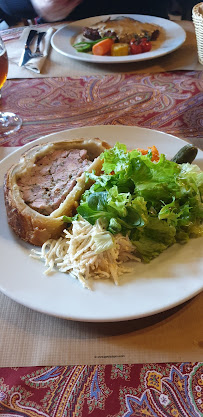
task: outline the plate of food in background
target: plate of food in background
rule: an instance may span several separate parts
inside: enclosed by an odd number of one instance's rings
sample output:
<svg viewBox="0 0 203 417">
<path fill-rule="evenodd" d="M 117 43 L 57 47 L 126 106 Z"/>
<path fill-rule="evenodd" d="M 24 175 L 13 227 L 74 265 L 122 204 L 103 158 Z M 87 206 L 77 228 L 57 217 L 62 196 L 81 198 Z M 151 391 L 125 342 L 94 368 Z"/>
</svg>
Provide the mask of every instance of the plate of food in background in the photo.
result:
<svg viewBox="0 0 203 417">
<path fill-rule="evenodd" d="M 124 14 L 122 15 L 110 15 L 98 16 L 80 20 L 61 27 L 53 35 L 51 41 L 52 47 L 61 54 L 74 59 L 95 63 L 124 63 L 149 60 L 165 55 L 179 48 L 184 42 L 186 38 L 186 34 L 180 25 L 172 21 L 157 17 L 145 15 L 140 15 Z"/>
</svg>

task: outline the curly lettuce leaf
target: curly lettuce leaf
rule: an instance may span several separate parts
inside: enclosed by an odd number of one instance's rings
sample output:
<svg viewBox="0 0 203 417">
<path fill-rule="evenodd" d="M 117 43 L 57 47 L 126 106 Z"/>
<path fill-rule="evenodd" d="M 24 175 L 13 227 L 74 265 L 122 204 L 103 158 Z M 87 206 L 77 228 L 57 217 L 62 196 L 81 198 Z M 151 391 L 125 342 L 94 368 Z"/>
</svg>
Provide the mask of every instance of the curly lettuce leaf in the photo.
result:
<svg viewBox="0 0 203 417">
<path fill-rule="evenodd" d="M 124 235 L 128 235 L 144 260 L 149 261 L 175 242 L 186 242 L 190 237 L 202 235 L 203 231 L 202 223 L 203 215 L 203 173 L 196 165 L 184 164 L 180 165 L 166 159 L 165 155 L 161 155 L 158 162 L 151 162 L 151 150 L 144 156 L 137 150 L 128 152 L 125 145 L 117 143 L 114 147 L 104 152 L 101 156 L 103 160 L 102 173 L 99 177 L 92 173 L 88 173 L 87 178 L 93 180 L 94 184 L 83 195 L 77 212 L 93 225 L 97 219 L 102 219 L 107 231 L 115 234 L 120 232 Z"/>
</svg>

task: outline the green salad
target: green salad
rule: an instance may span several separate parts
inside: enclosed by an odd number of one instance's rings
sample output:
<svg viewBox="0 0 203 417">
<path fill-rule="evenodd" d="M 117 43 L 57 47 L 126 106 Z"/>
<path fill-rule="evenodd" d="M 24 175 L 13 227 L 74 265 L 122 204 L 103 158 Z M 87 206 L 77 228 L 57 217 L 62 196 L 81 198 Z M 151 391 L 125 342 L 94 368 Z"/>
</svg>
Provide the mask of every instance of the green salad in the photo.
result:
<svg viewBox="0 0 203 417">
<path fill-rule="evenodd" d="M 167 160 L 165 155 L 161 154 L 158 162 L 152 162 L 152 153 L 150 149 L 145 156 L 138 150 L 128 151 L 124 144 L 117 143 L 114 147 L 104 152 L 101 156 L 103 162 L 102 173 L 99 177 L 92 173 L 86 173 L 87 180 L 91 179 L 95 182 L 83 195 L 76 212 L 92 225 L 100 218 L 105 229 L 114 235 L 120 233 L 125 236 L 127 235 L 137 250 L 144 262 L 148 262 L 157 256 L 167 248 L 176 242 L 185 243 L 192 237 L 198 237 L 203 235 L 203 227 L 202 223 L 203 215 L 203 173 L 197 165 L 186 163 L 180 164 Z"/>
</svg>

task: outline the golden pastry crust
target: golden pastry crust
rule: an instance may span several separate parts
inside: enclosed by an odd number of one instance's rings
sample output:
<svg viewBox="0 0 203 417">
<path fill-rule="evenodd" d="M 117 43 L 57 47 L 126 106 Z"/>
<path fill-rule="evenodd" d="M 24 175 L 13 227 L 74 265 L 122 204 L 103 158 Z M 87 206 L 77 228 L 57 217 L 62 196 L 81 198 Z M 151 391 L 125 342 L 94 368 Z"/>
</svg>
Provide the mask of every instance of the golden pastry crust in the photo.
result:
<svg viewBox="0 0 203 417">
<path fill-rule="evenodd" d="M 91 164 L 87 167 L 86 171 L 90 172 L 94 169 L 97 175 L 101 172 L 102 162 L 99 156 L 105 149 L 111 148 L 106 142 L 96 139 L 81 139 L 69 140 L 61 142 L 49 143 L 35 146 L 22 155 L 18 163 L 11 167 L 5 176 L 4 187 L 4 193 L 8 222 L 15 233 L 23 240 L 40 247 L 48 239 L 52 238 L 56 239 L 59 238 L 64 228 L 63 215 L 72 216 L 75 212 L 80 198 L 85 189 L 89 187 L 91 182 L 85 183 L 85 174 L 80 175 L 76 180 L 76 184 L 57 209 L 53 211 L 50 215 L 44 215 L 30 207 L 23 199 L 21 190 L 17 183 L 18 179 L 31 170 L 38 159 L 56 150 L 62 149 L 65 150 L 76 149 L 87 150 Z"/>
</svg>

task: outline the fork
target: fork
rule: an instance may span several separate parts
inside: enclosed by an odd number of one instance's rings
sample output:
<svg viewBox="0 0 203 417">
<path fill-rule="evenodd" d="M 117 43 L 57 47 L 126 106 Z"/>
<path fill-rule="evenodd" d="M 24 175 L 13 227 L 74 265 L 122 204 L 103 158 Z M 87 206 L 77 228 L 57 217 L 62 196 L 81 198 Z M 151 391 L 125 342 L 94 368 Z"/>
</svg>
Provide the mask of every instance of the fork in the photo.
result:
<svg viewBox="0 0 203 417">
<path fill-rule="evenodd" d="M 32 57 L 39 57 L 44 55 L 41 52 L 39 47 L 41 42 L 43 38 L 46 33 L 47 32 L 39 32 L 38 34 L 37 43 L 36 50 L 32 53 Z"/>
</svg>

